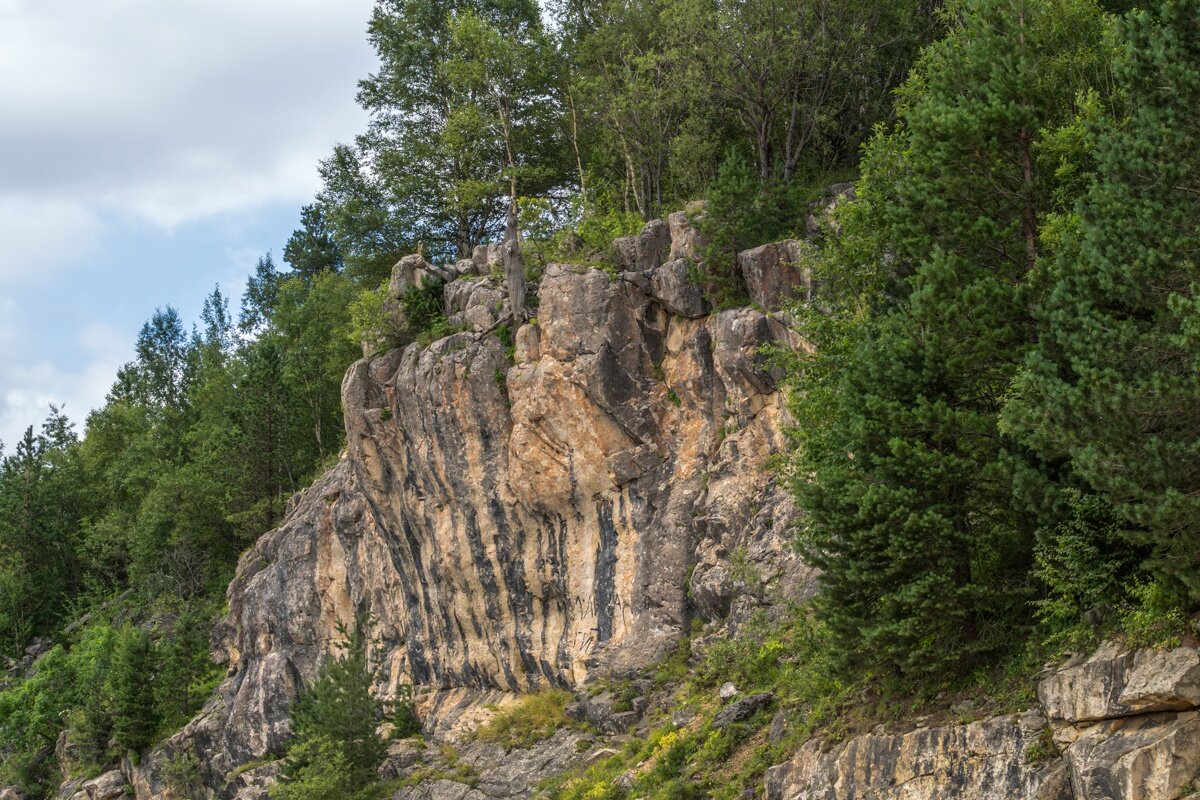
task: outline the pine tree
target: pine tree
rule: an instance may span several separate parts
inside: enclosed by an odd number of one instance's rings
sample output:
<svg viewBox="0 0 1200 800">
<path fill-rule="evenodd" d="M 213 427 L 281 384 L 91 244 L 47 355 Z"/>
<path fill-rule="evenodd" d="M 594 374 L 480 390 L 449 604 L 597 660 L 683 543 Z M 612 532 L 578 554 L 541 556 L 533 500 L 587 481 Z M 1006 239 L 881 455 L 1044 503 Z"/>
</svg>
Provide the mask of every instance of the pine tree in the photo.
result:
<svg viewBox="0 0 1200 800">
<path fill-rule="evenodd" d="M 1068 457 L 1074 469 L 1120 513 L 1130 547 L 1151 549 L 1147 566 L 1178 593 L 1200 600 L 1200 276 L 1200 13 L 1191 0 L 1164 0 L 1123 20 L 1119 27 L 1121 46 L 1114 73 L 1131 106 L 1128 120 L 1099 120 L 1090 130 L 1098 171 L 1051 273 L 1053 288 L 1039 310 L 1046 329 L 1018 383 L 1008 419 L 1024 440 L 1048 458 Z"/>
<path fill-rule="evenodd" d="M 356 793 L 371 785 L 377 779 L 377 770 L 386 753 L 386 744 L 377 732 L 381 714 L 380 706 L 371 691 L 376 676 L 367 663 L 365 621 L 361 618 L 352 631 L 339 628 L 344 636 L 340 654 L 333 655 L 323 664 L 317 678 L 298 698 L 292 709 L 291 725 L 294 741 L 289 750 L 283 773 L 285 783 L 317 779 L 322 764 L 318 760 L 327 756 L 331 746 L 338 758 L 339 770 L 344 769 L 344 788 L 348 794 Z"/>
<path fill-rule="evenodd" d="M 1038 222 L 1053 205 L 1053 170 L 1038 161 L 1043 133 L 1066 121 L 1074 96 L 1097 73 L 1103 17 L 1088 0 L 967 0 L 954 6 L 956 21 L 946 39 L 928 48 L 902 91 L 899 129 L 873 146 L 874 160 L 896 176 L 885 201 L 867 197 L 871 212 L 857 219 L 885 249 L 876 262 L 889 310 L 878 312 L 855 336 L 852 357 L 843 360 L 836 400 L 811 461 L 800 464 L 799 496 L 808 516 L 805 542 L 810 558 L 824 570 L 824 614 L 859 666 L 933 680 L 962 671 L 1002 644 L 1023 617 L 1034 533 L 1047 509 L 1039 471 L 996 427 L 1001 401 L 1035 331 L 1028 309 L 1028 278 L 1038 262 Z"/>
<path fill-rule="evenodd" d="M 109 689 L 113 706 L 113 740 L 119 752 L 138 752 L 153 742 L 158 726 L 153 693 L 153 682 L 155 670 L 154 652 L 148 634 L 139 628 L 129 625 L 122 631 L 113 660 L 112 672 L 109 677 Z"/>
</svg>

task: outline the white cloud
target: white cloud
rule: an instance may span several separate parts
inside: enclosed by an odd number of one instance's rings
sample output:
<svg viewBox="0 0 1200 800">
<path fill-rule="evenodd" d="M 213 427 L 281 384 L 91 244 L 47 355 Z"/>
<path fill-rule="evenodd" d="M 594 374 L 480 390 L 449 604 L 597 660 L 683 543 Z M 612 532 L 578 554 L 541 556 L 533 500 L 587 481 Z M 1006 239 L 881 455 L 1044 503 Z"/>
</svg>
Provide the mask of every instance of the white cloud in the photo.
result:
<svg viewBox="0 0 1200 800">
<path fill-rule="evenodd" d="M 112 328 L 99 322 L 85 327 L 76 344 L 84 359 L 77 367 L 66 367 L 37 356 L 37 349 L 29 340 L 27 318 L 13 298 L 0 296 L 0 440 L 5 443 L 5 452 L 9 453 L 26 428 L 32 424 L 35 430 L 48 413 L 51 404 L 65 411 L 82 433 L 82 424 L 89 410 L 100 406 L 112 383 L 117 369 L 132 357 L 132 344 Z"/>
<path fill-rule="evenodd" d="M 0 128 L 0 214 L 15 204 L 39 203 L 56 211 L 60 231 L 95 236 L 94 218 L 111 214 L 146 221 L 167 229 L 214 215 L 253 209 L 271 202 L 305 202 L 317 188 L 316 162 L 338 141 L 348 140 L 365 126 L 365 115 L 354 103 L 355 82 L 373 69 L 374 57 L 364 37 L 372 0 L 7 0 L 0 3 L 0 102 L 5 122 Z M 47 242 L 45 255 L 26 254 L 30 264 L 64 257 L 60 248 Z"/>
<path fill-rule="evenodd" d="M 0 438 L 10 444 L 25 426 L 44 417 L 49 403 L 66 404 L 70 418 L 81 423 L 87 411 L 101 403 L 119 365 L 132 355 L 132 335 L 114 333 L 129 327 L 127 319 L 109 328 L 90 319 L 114 321 L 119 314 L 142 316 L 163 300 L 139 296 L 149 272 L 136 247 L 117 248 L 112 239 L 148 226 L 196 237 L 199 223 L 218 222 L 225 237 L 231 220 L 252 218 L 256 211 L 307 202 L 319 185 L 315 162 L 363 129 L 367 118 L 354 102 L 356 83 L 376 67 L 365 36 L 372 0 L 0 0 L 0 243 Z M 106 306 L 75 303 L 89 319 L 72 318 L 54 298 L 84 298 L 103 283 Z M 214 277 L 240 294 L 243 278 L 228 272 Z M 165 259 L 156 277 L 180 269 Z"/>
</svg>

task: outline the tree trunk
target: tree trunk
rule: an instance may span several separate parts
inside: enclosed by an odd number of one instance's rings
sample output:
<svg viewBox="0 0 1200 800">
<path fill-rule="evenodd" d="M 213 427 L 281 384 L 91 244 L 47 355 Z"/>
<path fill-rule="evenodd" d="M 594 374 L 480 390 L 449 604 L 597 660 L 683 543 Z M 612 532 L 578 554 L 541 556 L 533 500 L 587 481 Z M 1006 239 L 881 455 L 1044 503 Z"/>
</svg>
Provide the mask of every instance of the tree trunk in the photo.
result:
<svg viewBox="0 0 1200 800">
<path fill-rule="evenodd" d="M 514 195 L 510 200 L 506 226 L 506 231 L 502 251 L 510 304 L 514 323 L 519 326 L 526 320 L 525 295 L 526 287 L 523 262 L 520 250 L 517 201 Z"/>
</svg>

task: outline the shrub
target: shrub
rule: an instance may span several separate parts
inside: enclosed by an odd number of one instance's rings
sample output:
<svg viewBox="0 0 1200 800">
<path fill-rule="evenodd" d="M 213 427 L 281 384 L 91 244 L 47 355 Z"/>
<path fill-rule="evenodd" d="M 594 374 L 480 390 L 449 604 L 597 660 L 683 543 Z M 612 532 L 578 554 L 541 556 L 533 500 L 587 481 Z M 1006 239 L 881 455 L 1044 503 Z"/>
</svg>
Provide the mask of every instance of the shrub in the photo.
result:
<svg viewBox="0 0 1200 800">
<path fill-rule="evenodd" d="M 584 248 L 587 253 L 608 253 L 614 239 L 639 233 L 644 225 L 644 221 L 641 216 L 632 212 L 612 211 L 607 213 L 588 215 L 578 225 L 578 234 L 584 243 Z"/>
<path fill-rule="evenodd" d="M 474 735 L 476 739 L 497 743 L 506 749 L 527 747 L 548 738 L 566 724 L 565 709 L 572 696 L 564 690 L 552 689 L 529 695 L 510 707 L 498 710 Z"/>
<path fill-rule="evenodd" d="M 385 282 L 376 289 L 362 291 L 349 307 L 351 321 L 349 339 L 357 344 L 364 344 L 369 351 L 380 352 L 415 341 L 428 344 L 453 332 L 446 318 L 443 307 L 442 286 L 432 281 L 426 287 L 409 286 L 400 297 L 397 305 L 389 300 L 389 284 Z"/>
<path fill-rule="evenodd" d="M 1127 637 L 1127 644 L 1132 647 L 1161 648 L 1178 647 L 1188 626 L 1188 617 L 1178 605 L 1175 596 L 1160 583 L 1152 581 L 1138 581 L 1129 588 L 1130 601 L 1123 604 L 1119 610 L 1119 622 Z"/>
<path fill-rule="evenodd" d="M 1138 555 L 1125 546 L 1116 513 L 1098 496 L 1072 490 L 1068 493 L 1069 517 L 1043 537 L 1035 549 L 1034 575 L 1046 585 L 1045 594 L 1034 605 L 1042 631 L 1042 643 L 1052 649 L 1071 649 L 1088 644 L 1095 634 L 1095 627 L 1085 620 L 1090 613 L 1109 604 L 1122 602 L 1126 595 L 1124 584 L 1137 569 Z"/>
<path fill-rule="evenodd" d="M 799 224 L 803 224 L 805 207 L 800 189 L 783 183 L 763 185 L 748 157 L 741 150 L 732 149 L 728 153 L 707 193 L 704 216 L 695 222 L 707 241 L 701 255 L 701 263 L 693 267 L 692 279 L 703 287 L 709 300 L 719 308 L 748 304 L 749 298 L 735 261 L 741 251 L 785 237 Z"/>
<path fill-rule="evenodd" d="M 363 786 L 355 775 L 356 771 L 348 761 L 343 746 L 330 737 L 318 734 L 295 744 L 289 751 L 289 758 L 295 758 L 297 766 L 268 790 L 269 800 L 365 800 L 382 796 L 381 788 L 371 782 Z"/>
</svg>

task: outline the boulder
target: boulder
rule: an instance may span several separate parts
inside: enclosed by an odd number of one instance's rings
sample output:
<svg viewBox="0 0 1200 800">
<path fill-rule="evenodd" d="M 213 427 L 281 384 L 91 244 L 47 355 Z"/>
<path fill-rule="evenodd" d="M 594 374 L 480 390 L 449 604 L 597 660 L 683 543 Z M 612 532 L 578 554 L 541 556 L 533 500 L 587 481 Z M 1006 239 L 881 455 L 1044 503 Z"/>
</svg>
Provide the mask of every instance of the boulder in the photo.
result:
<svg viewBox="0 0 1200 800">
<path fill-rule="evenodd" d="M 487 330 L 502 316 L 507 312 L 506 292 L 503 287 L 495 284 L 490 277 L 475 277 L 456 280 L 446 285 L 443 291 L 446 312 L 449 324 L 455 328 L 466 328 L 477 331 Z"/>
<path fill-rule="evenodd" d="M 750 299 L 766 311 L 778 311 L 788 302 L 795 300 L 812 300 L 812 274 L 804 264 L 810 253 L 812 246 L 809 242 L 787 239 L 738 253 L 738 268 L 750 294 Z"/>
<path fill-rule="evenodd" d="M 747 696 L 732 703 L 718 712 L 714 718 L 711 726 L 713 730 L 719 730 L 729 725 L 748 720 L 761 710 L 769 706 L 774 700 L 774 695 L 770 693 L 760 693 Z"/>
<path fill-rule="evenodd" d="M 452 266 L 456 277 L 469 277 L 476 276 L 481 274 L 477 264 L 473 259 L 460 259 Z"/>
<path fill-rule="evenodd" d="M 394 267 L 389 283 L 389 295 L 393 298 L 400 298 L 410 287 L 427 288 L 443 284 L 453 279 L 457 275 L 452 269 L 429 264 L 419 253 L 403 257 Z"/>
<path fill-rule="evenodd" d="M 813 287 L 811 271 L 804 265 L 814 245 L 798 240 L 787 240 L 760 246 L 740 253 L 737 258 L 738 267 L 753 302 L 766 311 L 778 311 L 787 303 L 794 300 L 812 301 Z"/>
<path fill-rule="evenodd" d="M 476 274 L 487 276 L 493 272 L 503 272 L 503 255 L 501 243 L 491 243 L 476 246 L 473 250 L 471 259 L 475 266 Z"/>
<path fill-rule="evenodd" d="M 701 287 L 690 278 L 691 263 L 684 259 L 676 259 L 649 271 L 648 291 L 651 297 L 661 304 L 669 312 L 678 316 L 690 318 L 699 318 L 705 316 L 711 310 Z"/>
<path fill-rule="evenodd" d="M 1200 648 L 1183 647 L 1165 651 L 1145 650 L 1128 651 L 1109 641 L 1086 659 L 1069 662 L 1038 684 L 1039 699 L 1049 718 L 1058 721 L 1078 723 L 1153 712 L 1187 710 L 1200 706 Z"/>
<path fill-rule="evenodd" d="M 84 783 L 81 788 L 90 800 L 115 800 L 127 796 L 126 787 L 130 784 L 125 774 L 118 770 L 112 770 Z"/>
<path fill-rule="evenodd" d="M 671 234 L 669 224 L 662 220 L 652 220 L 645 225 L 641 233 L 633 236 L 617 238 L 612 246 L 618 265 L 625 269 L 633 271 L 644 271 L 660 266 L 666 261 L 671 248 Z"/>
</svg>

